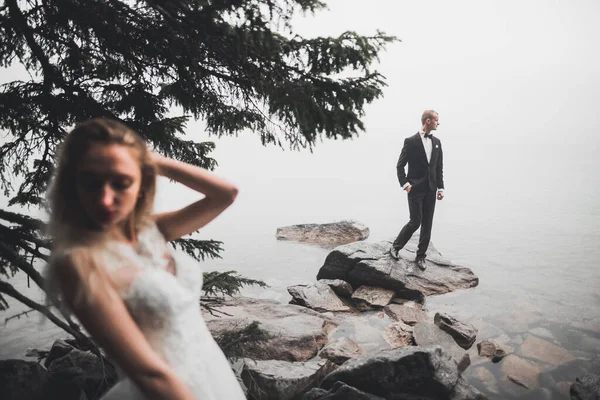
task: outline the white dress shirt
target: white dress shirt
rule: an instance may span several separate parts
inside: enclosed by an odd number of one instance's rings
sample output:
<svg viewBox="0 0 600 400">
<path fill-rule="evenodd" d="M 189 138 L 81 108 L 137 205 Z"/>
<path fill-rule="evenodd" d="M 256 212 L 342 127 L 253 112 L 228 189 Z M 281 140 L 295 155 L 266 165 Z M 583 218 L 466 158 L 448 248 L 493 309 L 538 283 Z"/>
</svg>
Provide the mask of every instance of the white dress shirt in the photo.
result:
<svg viewBox="0 0 600 400">
<path fill-rule="evenodd" d="M 430 163 L 431 159 L 432 149 L 432 141 L 430 137 L 425 138 L 425 132 L 419 131 L 419 134 L 421 138 L 425 151 L 427 158 L 428 163 Z"/>
</svg>

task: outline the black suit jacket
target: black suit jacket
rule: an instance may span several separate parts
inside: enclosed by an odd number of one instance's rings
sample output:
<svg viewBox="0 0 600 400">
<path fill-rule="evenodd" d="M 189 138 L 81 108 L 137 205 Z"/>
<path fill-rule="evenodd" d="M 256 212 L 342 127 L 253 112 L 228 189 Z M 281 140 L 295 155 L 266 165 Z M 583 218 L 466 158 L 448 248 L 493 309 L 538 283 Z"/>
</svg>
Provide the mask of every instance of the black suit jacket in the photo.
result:
<svg viewBox="0 0 600 400">
<path fill-rule="evenodd" d="M 432 151 L 430 163 L 427 162 L 427 158 L 420 134 L 418 133 L 410 137 L 406 138 L 397 164 L 397 175 L 401 186 L 408 182 L 413 186 L 411 191 L 423 192 L 432 191 L 444 188 L 443 175 L 443 154 L 440 140 L 436 137 L 432 136 Z M 408 172 L 405 174 L 405 166 L 408 165 Z"/>
</svg>

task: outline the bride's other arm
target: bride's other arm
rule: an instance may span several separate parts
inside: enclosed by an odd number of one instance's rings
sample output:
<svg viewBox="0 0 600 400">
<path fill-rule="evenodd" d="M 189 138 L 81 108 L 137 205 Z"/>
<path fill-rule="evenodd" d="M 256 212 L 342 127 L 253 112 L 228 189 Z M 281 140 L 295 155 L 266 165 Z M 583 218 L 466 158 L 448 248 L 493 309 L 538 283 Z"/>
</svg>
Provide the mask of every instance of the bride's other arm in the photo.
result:
<svg viewBox="0 0 600 400">
<path fill-rule="evenodd" d="M 238 193 L 237 187 L 212 173 L 202 168 L 163 157 L 155 153 L 153 156 L 157 166 L 159 174 L 185 185 L 190 188 L 203 194 L 206 197 L 179 210 L 155 215 L 156 224 L 167 241 L 174 240 L 198 230 L 214 219 L 233 203 Z"/>
<path fill-rule="evenodd" d="M 194 396 L 166 362 L 153 350 L 136 324 L 132 319 L 123 302 L 113 287 L 110 279 L 95 268 L 102 268 L 93 264 L 93 259 L 83 251 L 73 253 L 59 262 L 55 267 L 57 276 L 65 301 L 86 330 L 149 399 L 164 400 L 193 400 Z"/>
</svg>

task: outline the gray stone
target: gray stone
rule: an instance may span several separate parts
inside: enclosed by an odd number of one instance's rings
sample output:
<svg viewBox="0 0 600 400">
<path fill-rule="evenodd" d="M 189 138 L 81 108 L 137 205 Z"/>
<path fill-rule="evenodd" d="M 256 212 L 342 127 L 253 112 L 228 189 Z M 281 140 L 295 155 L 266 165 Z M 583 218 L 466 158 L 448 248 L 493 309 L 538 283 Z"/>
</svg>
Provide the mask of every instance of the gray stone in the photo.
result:
<svg viewBox="0 0 600 400">
<path fill-rule="evenodd" d="M 260 343 L 249 343 L 244 345 L 245 356 L 257 360 L 273 360 L 304 361 L 315 356 L 319 350 L 328 342 L 328 333 L 337 326 L 336 322 L 315 311 L 296 305 L 285 304 L 272 300 L 238 297 L 225 302 L 219 309 L 227 314 L 218 317 L 207 313 L 203 315 L 212 334 L 217 335 L 229 331 L 241 329 L 255 321 L 259 321 L 259 327 L 267 332 L 270 338 Z"/>
<path fill-rule="evenodd" d="M 391 243 L 387 241 L 376 243 L 358 242 L 337 247 L 329 253 L 323 265 L 318 272 L 317 279 L 341 279 L 348 282 L 354 287 L 365 285 L 395 290 L 397 297 L 420 301 L 426 296 L 447 293 L 455 290 L 473 287 L 478 284 L 478 279 L 470 269 L 456 265 L 442 258 L 431 243 L 428 252 L 427 269 L 423 271 L 414 268 L 414 256 L 411 252 L 411 241 L 402 251 L 398 262 L 390 257 L 388 253 Z"/>
<path fill-rule="evenodd" d="M 90 351 L 85 351 L 75 348 L 64 355 L 51 361 L 48 366 L 48 384 L 47 391 L 54 394 L 48 398 L 58 398 L 65 399 L 72 398 L 73 394 L 84 392 L 86 399 L 96 399 L 114 385 L 117 381 L 117 374 L 114 366 Z"/>
<path fill-rule="evenodd" d="M 248 359 L 244 359 L 245 363 L 244 368 L 241 374 L 243 382 L 248 389 L 249 397 L 257 400 L 270 399 L 275 399 L 288 400 L 297 398 L 321 383 L 322 379 L 336 368 L 335 364 L 323 359 L 317 361 L 297 362 L 293 362 L 277 360 L 265 360 L 259 361 Z"/>
<path fill-rule="evenodd" d="M 424 321 L 416 325 L 413 330 L 413 335 L 415 343 L 419 346 L 425 346 L 438 345 L 442 347 L 448 355 L 450 355 L 456 362 L 458 366 L 458 371 L 463 372 L 471 363 L 470 354 L 457 345 L 454 339 L 447 333 L 443 331 L 433 323 Z"/>
<path fill-rule="evenodd" d="M 402 322 L 396 322 L 389 325 L 386 328 L 383 334 L 386 341 L 390 344 L 391 348 L 397 348 L 404 347 L 412 345 L 414 341 L 413 336 L 413 328 L 410 326 Z"/>
<path fill-rule="evenodd" d="M 391 304 L 384 307 L 384 312 L 391 318 L 397 321 L 404 322 L 405 324 L 413 326 L 425 319 L 426 315 L 419 303 L 409 301 L 402 304 Z"/>
<path fill-rule="evenodd" d="M 506 356 L 506 352 L 503 347 L 498 344 L 492 340 L 484 340 L 477 344 L 478 354 L 479 356 L 491 358 L 492 360 L 496 362 Z"/>
<path fill-rule="evenodd" d="M 329 391 L 319 388 L 315 388 L 305 394 L 300 400 L 384 400 L 383 398 L 363 392 L 342 382 L 336 382 Z"/>
<path fill-rule="evenodd" d="M 343 382 L 363 392 L 389 399 L 418 399 L 431 400 L 438 399 L 461 400 L 474 400 L 487 399 L 484 395 L 466 383 L 459 372 L 455 361 L 439 346 L 425 347 L 409 347 L 380 352 L 376 354 L 352 359 L 327 376 L 320 387 L 327 390 L 332 388 L 336 382 Z"/>
<path fill-rule="evenodd" d="M 351 285 L 347 282 L 340 279 L 323 279 L 318 281 L 329 285 L 336 294 L 342 297 L 350 297 L 354 291 Z"/>
<path fill-rule="evenodd" d="M 13 359 L 0 360 L 0 393 L 3 400 L 41 400 L 46 398 L 45 388 L 48 377 L 48 373 L 45 368 L 36 362 Z"/>
<path fill-rule="evenodd" d="M 539 389 L 539 381 L 541 370 L 539 366 L 532 362 L 519 357 L 513 354 L 510 354 L 501 361 L 501 371 L 504 383 L 501 387 L 501 389 L 507 392 L 512 396 L 519 397 L 524 395 L 530 390 L 535 390 Z"/>
<path fill-rule="evenodd" d="M 340 245 L 350 243 L 367 239 L 370 233 L 367 226 L 355 220 L 343 220 L 343 221 L 321 224 L 303 224 L 287 226 L 278 228 L 276 232 L 277 239 L 282 240 L 290 240 L 325 245 Z"/>
<path fill-rule="evenodd" d="M 471 324 L 464 323 L 447 314 L 437 312 L 434 317 L 434 322 L 438 327 L 451 335 L 459 346 L 465 349 L 468 349 L 472 346 L 476 339 L 477 333 L 477 329 Z"/>
<path fill-rule="evenodd" d="M 548 340 L 554 340 L 555 338 L 553 334 L 548 329 L 541 327 L 532 328 L 529 332 L 541 338 Z"/>
<path fill-rule="evenodd" d="M 520 354 L 527 358 L 534 359 L 556 366 L 568 363 L 574 361 L 575 357 L 566 350 L 554 344 L 532 335 L 525 335 L 525 339 L 519 350 L 519 354 Z"/>
<path fill-rule="evenodd" d="M 381 308 L 389 304 L 394 296 L 394 290 L 362 285 L 352 293 L 352 299 L 360 309 L 369 309 L 373 307 Z"/>
<path fill-rule="evenodd" d="M 348 359 L 357 357 L 363 355 L 364 353 L 361 347 L 353 340 L 346 337 L 341 337 L 331 342 L 323 348 L 320 354 L 320 357 L 327 359 L 338 365 L 340 365 L 347 361 Z"/>
<path fill-rule="evenodd" d="M 350 311 L 351 309 L 339 298 L 328 284 L 321 282 L 317 282 L 313 284 L 306 284 L 289 286 L 287 289 L 289 293 L 293 298 L 292 303 L 310 308 L 320 312 L 333 311 Z"/>
<path fill-rule="evenodd" d="M 600 400 L 600 375 L 587 374 L 583 376 L 576 378 L 576 380 L 571 386 L 570 392 L 571 400 Z"/>
</svg>

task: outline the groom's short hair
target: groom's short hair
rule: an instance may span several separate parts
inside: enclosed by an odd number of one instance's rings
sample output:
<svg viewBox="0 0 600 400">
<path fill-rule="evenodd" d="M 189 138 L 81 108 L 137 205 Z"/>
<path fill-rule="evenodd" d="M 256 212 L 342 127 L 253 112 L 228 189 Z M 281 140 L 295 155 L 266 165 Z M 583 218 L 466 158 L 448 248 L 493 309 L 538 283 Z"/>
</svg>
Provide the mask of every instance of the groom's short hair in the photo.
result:
<svg viewBox="0 0 600 400">
<path fill-rule="evenodd" d="M 425 125 L 425 121 L 429 118 L 434 118 L 436 114 L 439 114 L 436 111 L 432 110 L 425 110 L 422 115 L 421 119 L 421 123 Z"/>
</svg>

